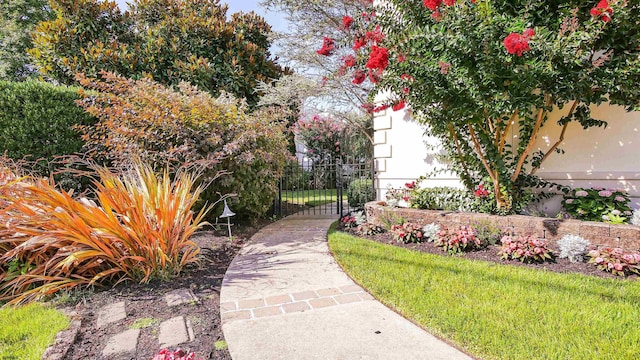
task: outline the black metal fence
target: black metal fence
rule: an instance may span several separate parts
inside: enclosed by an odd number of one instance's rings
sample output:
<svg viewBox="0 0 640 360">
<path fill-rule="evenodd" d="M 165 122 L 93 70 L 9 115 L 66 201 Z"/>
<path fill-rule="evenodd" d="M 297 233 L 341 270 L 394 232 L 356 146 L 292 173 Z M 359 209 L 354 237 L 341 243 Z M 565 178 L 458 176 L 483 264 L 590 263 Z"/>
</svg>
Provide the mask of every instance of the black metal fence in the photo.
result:
<svg viewBox="0 0 640 360">
<path fill-rule="evenodd" d="M 287 166 L 284 174 L 279 183 L 279 193 L 273 204 L 273 215 L 282 216 L 293 214 L 306 215 L 322 215 L 337 214 L 341 216 L 351 211 L 363 208 L 364 204 L 369 201 L 375 200 L 374 177 L 374 170 L 373 161 L 360 161 L 336 159 L 312 160 L 306 160 Z"/>
</svg>

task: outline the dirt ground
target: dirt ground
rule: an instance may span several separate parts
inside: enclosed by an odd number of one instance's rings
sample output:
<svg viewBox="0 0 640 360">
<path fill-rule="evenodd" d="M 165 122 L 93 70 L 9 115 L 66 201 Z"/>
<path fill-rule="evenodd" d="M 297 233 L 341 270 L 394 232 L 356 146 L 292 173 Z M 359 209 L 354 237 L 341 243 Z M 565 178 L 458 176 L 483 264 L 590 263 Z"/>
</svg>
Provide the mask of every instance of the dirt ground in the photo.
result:
<svg viewBox="0 0 640 360">
<path fill-rule="evenodd" d="M 226 235 L 226 229 L 198 233 L 193 239 L 201 248 L 200 261 L 199 266 L 190 266 L 177 278 L 167 281 L 156 281 L 146 284 L 126 283 L 116 287 L 90 293 L 79 298 L 74 308 L 81 320 L 81 326 L 75 342 L 71 347 L 65 359 L 69 360 L 90 359 L 102 359 L 101 353 L 109 337 L 119 332 L 132 327 L 135 319 L 144 319 L 152 325 L 141 330 L 136 354 L 127 355 L 124 359 L 151 359 L 160 349 L 158 342 L 159 323 L 170 318 L 182 315 L 189 319 L 195 334 L 195 340 L 184 345 L 182 349 L 195 352 L 199 359 L 231 359 L 227 348 L 215 349 L 215 343 L 224 340 L 220 322 L 219 299 L 221 284 L 226 270 L 240 248 L 250 237 L 269 221 L 264 220 L 258 224 L 251 226 L 234 227 L 233 242 Z M 102 306 L 125 300 L 127 317 L 124 323 L 101 329 L 96 327 L 97 313 Z M 164 299 L 165 293 L 182 288 L 190 288 L 199 301 L 169 308 Z"/>
</svg>

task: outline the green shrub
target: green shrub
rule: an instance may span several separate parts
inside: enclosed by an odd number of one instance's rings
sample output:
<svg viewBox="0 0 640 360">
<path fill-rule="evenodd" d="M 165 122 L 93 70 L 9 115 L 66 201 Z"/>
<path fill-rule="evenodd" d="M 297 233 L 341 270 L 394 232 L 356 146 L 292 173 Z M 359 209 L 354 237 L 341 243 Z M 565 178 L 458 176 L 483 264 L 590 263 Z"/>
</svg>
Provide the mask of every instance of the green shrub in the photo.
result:
<svg viewBox="0 0 640 360">
<path fill-rule="evenodd" d="M 564 196 L 562 203 L 564 210 L 573 217 L 581 220 L 598 221 L 602 221 L 612 223 L 627 223 L 632 216 L 632 212 L 629 206 L 630 199 L 628 194 L 624 190 L 606 189 L 597 187 L 595 188 L 578 188 L 574 189 Z"/>
<path fill-rule="evenodd" d="M 394 240 L 400 243 L 419 243 L 425 241 L 423 234 L 422 227 L 416 223 L 406 222 L 401 224 L 392 225 L 390 232 L 392 233 Z"/>
<path fill-rule="evenodd" d="M 501 240 L 502 246 L 499 255 L 506 260 L 518 260 L 527 263 L 553 261 L 555 256 L 552 250 L 548 246 L 547 242 L 530 235 L 524 236 L 512 236 L 506 235 Z"/>
<path fill-rule="evenodd" d="M 210 186 L 202 192 L 199 204 L 214 203 L 223 194 L 237 194 L 229 200 L 229 206 L 239 217 L 254 219 L 267 211 L 278 191 L 278 182 L 282 174 L 285 162 L 290 159 L 287 148 L 287 141 L 282 120 L 285 114 L 278 108 L 265 108 L 249 113 L 243 101 L 226 94 L 216 98 L 186 83 L 182 83 L 177 89 L 169 88 L 148 79 L 134 81 L 107 73 L 102 73 L 103 80 L 78 77 L 81 83 L 100 92 L 93 96 L 88 96 L 80 103 L 86 110 L 100 119 L 96 125 L 82 128 L 86 141 L 85 148 L 90 156 L 98 161 L 116 164 L 128 163 L 135 156 L 162 169 L 167 164 L 174 168 L 190 163 L 205 162 L 208 167 L 202 181 L 210 182 Z M 222 209 L 213 209 L 212 216 L 218 215 Z"/>
<path fill-rule="evenodd" d="M 500 227 L 495 223 L 488 220 L 478 220 L 472 225 L 476 232 L 477 237 L 480 239 L 483 245 L 495 245 L 499 243 L 502 237 L 502 231 Z"/>
<path fill-rule="evenodd" d="M 436 245 L 443 248 L 443 250 L 451 254 L 455 254 L 479 249 L 483 247 L 483 243 L 479 237 L 478 239 L 476 230 L 468 226 L 462 226 L 457 229 L 448 229 L 443 227 L 438 234 L 438 238 Z"/>
<path fill-rule="evenodd" d="M 31 160 L 41 160 L 34 169 L 39 175 L 47 176 L 58 168 L 51 163 L 56 156 L 69 155 L 81 151 L 83 142 L 79 133 L 73 129 L 73 125 L 89 125 L 95 123 L 95 119 L 74 103 L 79 97 L 77 87 L 57 86 L 39 81 L 14 82 L 0 81 L 0 153 L 6 152 L 7 156 L 13 159 L 20 159 L 27 157 Z"/>
<path fill-rule="evenodd" d="M 373 188 L 373 184 L 372 180 L 368 179 L 357 179 L 350 182 L 347 188 L 347 193 L 348 203 L 350 207 L 362 207 L 366 202 L 372 201 L 376 199 L 375 194 Z"/>
<path fill-rule="evenodd" d="M 411 191 L 410 195 L 412 207 L 420 209 L 442 210 L 459 211 L 469 211 L 474 200 L 467 190 L 450 187 L 434 187 L 432 188 L 415 188 Z"/>
</svg>

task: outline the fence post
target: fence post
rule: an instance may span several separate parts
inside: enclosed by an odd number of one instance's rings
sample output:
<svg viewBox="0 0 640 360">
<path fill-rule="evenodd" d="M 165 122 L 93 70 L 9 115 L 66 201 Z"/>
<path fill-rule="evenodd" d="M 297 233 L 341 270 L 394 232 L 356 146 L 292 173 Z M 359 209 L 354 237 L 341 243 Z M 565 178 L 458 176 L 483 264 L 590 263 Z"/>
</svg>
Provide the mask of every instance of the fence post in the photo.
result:
<svg viewBox="0 0 640 360">
<path fill-rule="evenodd" d="M 336 170 L 336 188 L 337 198 L 336 202 L 337 208 L 337 212 L 341 218 L 343 215 L 343 208 L 342 199 L 343 195 L 342 184 L 342 163 L 340 158 L 336 158 L 335 164 Z"/>
</svg>

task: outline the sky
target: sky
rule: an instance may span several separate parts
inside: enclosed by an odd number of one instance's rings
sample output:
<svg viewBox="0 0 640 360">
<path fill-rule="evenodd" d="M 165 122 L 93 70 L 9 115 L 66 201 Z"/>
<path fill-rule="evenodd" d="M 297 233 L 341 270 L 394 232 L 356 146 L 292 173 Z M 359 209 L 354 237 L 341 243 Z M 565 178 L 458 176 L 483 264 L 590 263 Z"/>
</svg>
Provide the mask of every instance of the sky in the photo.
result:
<svg viewBox="0 0 640 360">
<path fill-rule="evenodd" d="M 246 12 L 253 11 L 264 17 L 267 23 L 271 25 L 274 31 L 286 31 L 286 22 L 281 14 L 270 12 L 267 13 L 263 8 L 259 6 L 258 0 L 224 0 L 220 2 L 225 3 L 229 6 L 228 14 L 232 14 L 241 11 Z M 115 0 L 122 9 L 126 8 L 128 0 Z M 130 3 L 132 0 L 129 0 Z"/>
</svg>

